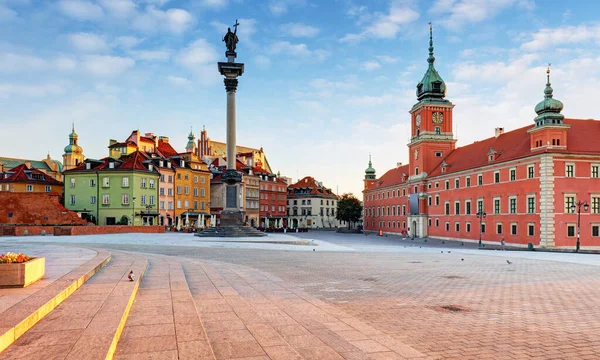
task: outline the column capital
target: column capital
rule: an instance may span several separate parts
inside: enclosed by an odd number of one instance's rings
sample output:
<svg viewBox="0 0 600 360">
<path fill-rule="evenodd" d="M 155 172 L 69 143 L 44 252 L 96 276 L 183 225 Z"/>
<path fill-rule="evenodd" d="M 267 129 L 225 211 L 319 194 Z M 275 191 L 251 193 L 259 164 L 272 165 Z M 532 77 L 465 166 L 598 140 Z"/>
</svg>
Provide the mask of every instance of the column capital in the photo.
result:
<svg viewBox="0 0 600 360">
<path fill-rule="evenodd" d="M 227 92 L 236 92 L 238 84 L 238 79 L 226 78 L 224 80 L 225 87 Z"/>
</svg>

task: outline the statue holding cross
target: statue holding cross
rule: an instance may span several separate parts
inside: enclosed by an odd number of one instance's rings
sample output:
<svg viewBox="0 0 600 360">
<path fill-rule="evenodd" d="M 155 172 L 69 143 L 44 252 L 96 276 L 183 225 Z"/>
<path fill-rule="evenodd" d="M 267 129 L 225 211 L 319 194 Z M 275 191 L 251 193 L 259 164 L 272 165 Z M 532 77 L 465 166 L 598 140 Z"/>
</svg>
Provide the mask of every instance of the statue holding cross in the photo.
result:
<svg viewBox="0 0 600 360">
<path fill-rule="evenodd" d="M 227 33 L 224 37 L 222 41 L 224 41 L 229 52 L 235 52 L 236 46 L 236 45 L 239 41 L 239 40 L 236 34 L 237 32 L 237 28 L 239 24 L 236 18 L 236 22 L 233 26 L 234 28 L 234 32 L 231 32 L 230 28 L 228 28 L 228 32 Z"/>
</svg>

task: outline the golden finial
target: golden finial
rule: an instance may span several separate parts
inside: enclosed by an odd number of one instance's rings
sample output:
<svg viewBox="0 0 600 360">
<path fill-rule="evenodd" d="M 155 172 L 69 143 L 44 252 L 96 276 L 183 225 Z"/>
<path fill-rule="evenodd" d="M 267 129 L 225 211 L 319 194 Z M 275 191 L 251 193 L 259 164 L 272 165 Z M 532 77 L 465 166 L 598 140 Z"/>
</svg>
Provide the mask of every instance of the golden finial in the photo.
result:
<svg viewBox="0 0 600 360">
<path fill-rule="evenodd" d="M 547 72 L 548 75 L 550 72 L 551 63 L 548 63 L 548 67 L 546 72 Z"/>
<path fill-rule="evenodd" d="M 430 27 L 430 32 L 432 29 L 432 22 L 431 21 L 428 23 Z"/>
</svg>

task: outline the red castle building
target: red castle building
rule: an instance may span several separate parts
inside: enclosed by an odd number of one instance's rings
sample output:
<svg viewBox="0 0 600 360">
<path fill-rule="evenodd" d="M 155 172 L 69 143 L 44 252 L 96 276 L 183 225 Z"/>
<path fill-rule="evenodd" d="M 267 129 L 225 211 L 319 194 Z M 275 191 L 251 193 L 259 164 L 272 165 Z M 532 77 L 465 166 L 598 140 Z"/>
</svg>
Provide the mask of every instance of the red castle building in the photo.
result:
<svg viewBox="0 0 600 360">
<path fill-rule="evenodd" d="M 409 146 L 409 165 L 399 165 L 377 178 L 370 159 L 364 181 L 364 230 L 388 233 L 406 233 L 410 236 L 473 241 L 498 242 L 503 238 L 510 244 L 526 246 L 529 242 L 541 247 L 577 247 L 579 227 L 581 247 L 600 247 L 600 143 L 597 139 L 600 134 L 600 120 L 565 119 L 561 112 L 564 104 L 554 98 L 548 69 L 544 98 L 535 108 L 537 115 L 532 124 L 509 132 L 497 127 L 495 136 L 461 147 L 455 148 L 456 140 L 453 133 L 453 104 L 445 98 L 446 85 L 434 67 L 433 44 L 430 28 L 428 68 L 416 91 L 418 102 L 410 109 L 412 134 Z"/>
</svg>

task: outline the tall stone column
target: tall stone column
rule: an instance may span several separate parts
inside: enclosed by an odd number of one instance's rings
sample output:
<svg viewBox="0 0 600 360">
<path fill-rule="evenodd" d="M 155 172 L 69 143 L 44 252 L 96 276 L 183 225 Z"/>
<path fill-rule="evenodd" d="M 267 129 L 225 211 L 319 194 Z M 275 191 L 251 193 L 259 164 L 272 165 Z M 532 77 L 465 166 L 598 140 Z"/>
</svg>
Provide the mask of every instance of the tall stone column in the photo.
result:
<svg viewBox="0 0 600 360">
<path fill-rule="evenodd" d="M 235 63 L 236 54 L 235 51 L 226 51 L 227 62 L 219 62 L 218 67 L 221 74 L 225 76 L 224 82 L 227 95 L 227 105 L 226 103 L 227 115 L 226 117 L 227 125 L 226 147 L 227 151 L 227 169 L 222 178 L 225 183 L 225 207 L 221 214 L 221 226 L 242 226 L 244 221 L 244 214 L 238 201 L 238 196 L 242 175 L 236 169 L 236 94 L 238 83 L 237 77 L 242 75 L 244 70 L 244 63 Z"/>
</svg>

